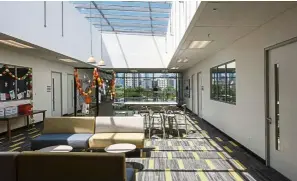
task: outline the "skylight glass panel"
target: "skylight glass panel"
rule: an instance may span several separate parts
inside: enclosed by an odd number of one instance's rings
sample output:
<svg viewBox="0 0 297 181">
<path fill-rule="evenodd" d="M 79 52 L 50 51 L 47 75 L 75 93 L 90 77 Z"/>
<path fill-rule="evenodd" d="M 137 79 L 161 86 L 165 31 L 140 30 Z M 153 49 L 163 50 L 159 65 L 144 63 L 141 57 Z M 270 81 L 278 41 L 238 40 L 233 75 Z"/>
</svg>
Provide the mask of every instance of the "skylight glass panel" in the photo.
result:
<svg viewBox="0 0 297 181">
<path fill-rule="evenodd" d="M 166 2 L 156 1 L 152 2 L 146 1 L 91 1 L 91 5 L 89 1 L 76 1 L 72 2 L 75 8 L 87 18 L 91 21 L 94 26 L 100 30 L 102 25 L 102 31 L 122 33 L 133 33 L 151 35 L 166 35 L 168 23 L 171 12 L 171 2 Z"/>
</svg>

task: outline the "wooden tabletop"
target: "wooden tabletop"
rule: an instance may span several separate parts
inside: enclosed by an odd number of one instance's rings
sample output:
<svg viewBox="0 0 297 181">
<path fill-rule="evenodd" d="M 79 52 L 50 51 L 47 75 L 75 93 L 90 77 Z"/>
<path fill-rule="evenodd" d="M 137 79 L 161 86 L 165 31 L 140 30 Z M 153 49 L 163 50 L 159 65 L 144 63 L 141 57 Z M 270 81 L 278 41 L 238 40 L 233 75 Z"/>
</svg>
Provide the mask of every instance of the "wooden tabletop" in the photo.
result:
<svg viewBox="0 0 297 181">
<path fill-rule="evenodd" d="M 44 113 L 47 111 L 45 110 L 33 110 L 32 114 L 15 114 L 6 116 L 2 116 L 0 117 L 0 121 L 3 120 L 11 119 L 20 117 L 24 117 L 34 114 L 32 115 L 40 113 Z"/>
</svg>

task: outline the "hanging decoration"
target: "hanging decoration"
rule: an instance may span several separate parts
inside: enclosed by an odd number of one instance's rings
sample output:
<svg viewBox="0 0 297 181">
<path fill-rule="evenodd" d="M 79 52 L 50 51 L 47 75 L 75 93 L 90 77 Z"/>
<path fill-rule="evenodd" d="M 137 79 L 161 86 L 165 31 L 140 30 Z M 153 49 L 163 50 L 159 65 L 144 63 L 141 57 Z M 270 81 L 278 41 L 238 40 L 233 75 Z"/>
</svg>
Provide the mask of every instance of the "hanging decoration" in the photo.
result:
<svg viewBox="0 0 297 181">
<path fill-rule="evenodd" d="M 112 73 L 112 79 L 110 85 L 110 90 L 112 99 L 116 98 L 115 97 L 115 79 L 116 75 L 114 71 Z"/>
<path fill-rule="evenodd" d="M 33 69 L 29 68 L 27 73 L 23 76 L 22 77 L 18 77 L 12 73 L 10 71 L 7 65 L 5 65 L 1 68 L 5 68 L 3 72 L 1 74 L 0 72 L 0 76 L 6 75 L 7 74 L 9 75 L 16 80 L 24 80 L 29 76 L 31 75 L 32 78 L 32 70 Z"/>
<path fill-rule="evenodd" d="M 78 74 L 78 70 L 76 69 L 74 69 L 74 72 L 76 84 L 77 90 L 79 91 L 80 95 L 82 95 L 86 97 L 89 97 L 89 98 L 85 99 L 86 102 L 89 102 L 90 98 L 90 95 L 92 94 L 92 89 L 96 88 L 95 87 L 96 81 L 99 76 L 97 69 L 98 68 L 94 68 L 93 74 L 93 78 L 92 82 L 90 86 L 88 86 L 89 88 L 87 92 L 84 92 L 81 86 L 81 84 L 78 77 L 79 77 Z"/>
</svg>

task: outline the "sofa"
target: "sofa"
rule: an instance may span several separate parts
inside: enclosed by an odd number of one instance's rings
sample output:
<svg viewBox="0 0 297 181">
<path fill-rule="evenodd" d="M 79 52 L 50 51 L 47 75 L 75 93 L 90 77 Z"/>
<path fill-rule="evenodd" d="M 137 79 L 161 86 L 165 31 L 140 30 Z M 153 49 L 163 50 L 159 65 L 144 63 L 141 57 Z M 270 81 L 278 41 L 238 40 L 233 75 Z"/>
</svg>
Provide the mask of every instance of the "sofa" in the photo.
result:
<svg viewBox="0 0 297 181">
<path fill-rule="evenodd" d="M 97 117 L 70 117 L 48 118 L 44 121 L 44 129 L 41 135 L 31 141 L 31 150 L 38 150 L 45 147 L 57 145 L 69 145 L 75 149 L 102 149 L 112 144 L 119 143 L 128 143 L 135 144 L 137 148 L 144 148 L 144 140 L 145 136 L 144 131 L 144 118 L 131 116 L 132 117 L 103 117 L 99 116 Z"/>
<path fill-rule="evenodd" d="M 100 180 L 109 181 L 133 181 L 135 173 L 133 168 L 126 168 L 125 159 L 125 155 L 123 154 L 94 153 L 86 152 L 57 153 L 49 152 L 49 153 L 34 151 L 24 152 L 20 153 L 16 152 L 0 152 L 0 180 L 7 181 L 96 181 Z"/>
<path fill-rule="evenodd" d="M 31 150 L 38 150 L 49 146 L 60 145 L 69 145 L 76 149 L 84 149 L 89 147 L 88 142 L 90 137 L 94 134 L 95 126 L 95 117 L 59 117 L 55 118 L 54 117 L 50 118 L 46 118 L 44 122 L 44 128 L 41 135 L 37 137 L 31 141 Z"/>
<path fill-rule="evenodd" d="M 130 143 L 136 145 L 136 148 L 144 148 L 144 140 L 145 136 L 144 131 L 144 118 L 142 117 L 126 116 L 128 117 L 120 117 L 114 116 L 116 117 L 96 117 L 95 134 L 89 138 L 89 149 L 101 149 L 106 147 L 112 144 L 121 143 Z"/>
</svg>

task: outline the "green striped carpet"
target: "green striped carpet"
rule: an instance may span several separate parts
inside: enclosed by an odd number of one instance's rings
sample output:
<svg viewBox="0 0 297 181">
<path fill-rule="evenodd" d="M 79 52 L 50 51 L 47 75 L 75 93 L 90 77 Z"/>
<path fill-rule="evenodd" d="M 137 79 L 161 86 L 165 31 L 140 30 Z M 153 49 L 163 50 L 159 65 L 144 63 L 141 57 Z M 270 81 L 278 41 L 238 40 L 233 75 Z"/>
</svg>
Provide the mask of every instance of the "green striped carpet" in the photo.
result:
<svg viewBox="0 0 297 181">
<path fill-rule="evenodd" d="M 267 167 L 261 162 L 247 152 L 237 143 L 227 138 L 216 129 L 204 121 L 197 118 L 196 116 L 189 114 L 188 119 L 187 126 L 190 131 L 189 135 L 185 135 L 185 126 L 183 118 L 178 119 L 181 138 L 177 138 L 175 134 L 170 136 L 171 139 L 149 139 L 145 140 L 145 144 L 144 153 L 142 158 L 126 158 L 128 165 L 136 169 L 136 181 L 246 181 L 287 181 L 287 179 L 273 169 Z M 30 140 L 35 137 L 39 136 L 43 125 L 39 123 L 32 128 L 25 128 L 13 131 L 13 137 L 10 143 L 4 135 L 0 135 L 0 151 L 19 151 L 30 150 Z M 162 137 L 157 123 L 156 129 L 152 130 L 152 133 Z"/>
</svg>

